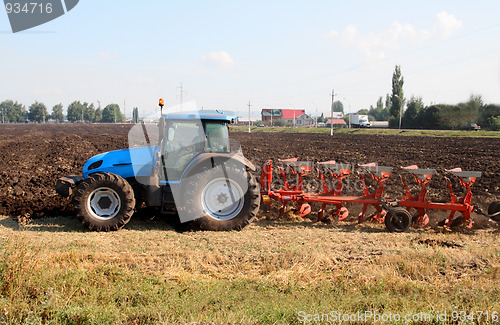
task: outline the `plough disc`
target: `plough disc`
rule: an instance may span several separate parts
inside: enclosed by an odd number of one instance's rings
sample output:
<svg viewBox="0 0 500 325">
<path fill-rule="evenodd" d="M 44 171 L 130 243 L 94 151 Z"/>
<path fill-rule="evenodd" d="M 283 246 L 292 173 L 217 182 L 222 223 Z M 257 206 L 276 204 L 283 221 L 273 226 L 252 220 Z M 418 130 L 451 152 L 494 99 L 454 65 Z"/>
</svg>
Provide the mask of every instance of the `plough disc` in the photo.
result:
<svg viewBox="0 0 500 325">
<path fill-rule="evenodd" d="M 387 228 L 390 232 L 404 232 L 408 229 L 411 224 L 411 219 L 412 221 L 411 214 L 405 209 L 400 207 L 390 208 L 385 217 L 385 224 Z"/>
<path fill-rule="evenodd" d="M 492 203 L 491 203 L 488 208 L 488 213 L 489 215 L 493 215 L 499 213 L 500 211 L 500 201 L 496 201 Z M 500 215 L 496 215 L 491 217 L 494 220 L 498 222 L 500 222 Z"/>
</svg>

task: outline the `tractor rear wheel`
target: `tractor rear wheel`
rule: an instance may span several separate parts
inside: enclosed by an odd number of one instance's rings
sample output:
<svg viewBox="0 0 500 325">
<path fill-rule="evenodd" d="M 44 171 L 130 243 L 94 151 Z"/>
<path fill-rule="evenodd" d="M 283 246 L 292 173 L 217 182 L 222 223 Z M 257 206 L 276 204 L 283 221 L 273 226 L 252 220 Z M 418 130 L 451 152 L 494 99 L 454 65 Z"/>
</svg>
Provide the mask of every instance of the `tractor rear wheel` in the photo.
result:
<svg viewBox="0 0 500 325">
<path fill-rule="evenodd" d="M 240 230 L 253 221 L 259 211 L 260 201 L 260 194 L 258 184 L 254 176 L 248 171 L 244 165 L 235 165 L 227 168 L 225 165 L 203 171 L 198 174 L 186 184 L 183 191 L 187 198 L 183 205 L 181 213 L 185 213 L 189 216 L 198 218 L 186 224 L 189 228 L 197 230 L 225 231 L 232 230 Z"/>
<path fill-rule="evenodd" d="M 135 202 L 134 191 L 128 182 L 120 176 L 109 173 L 96 173 L 91 175 L 79 184 L 75 197 L 76 206 L 78 210 L 77 218 L 87 227 L 91 230 L 102 231 L 111 231 L 120 229 L 129 221 L 134 212 Z"/>
<path fill-rule="evenodd" d="M 385 224 L 387 229 L 391 232 L 405 232 L 409 227 L 411 223 L 412 218 L 410 213 L 405 209 L 401 207 L 390 208 L 385 217 Z"/>
</svg>

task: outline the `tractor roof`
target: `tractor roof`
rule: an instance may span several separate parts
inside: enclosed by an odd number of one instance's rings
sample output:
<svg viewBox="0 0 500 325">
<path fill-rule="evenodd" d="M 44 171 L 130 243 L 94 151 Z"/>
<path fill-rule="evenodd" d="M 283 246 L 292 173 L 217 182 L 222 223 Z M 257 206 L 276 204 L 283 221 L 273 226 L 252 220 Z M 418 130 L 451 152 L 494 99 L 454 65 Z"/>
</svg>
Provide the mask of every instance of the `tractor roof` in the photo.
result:
<svg viewBox="0 0 500 325">
<path fill-rule="evenodd" d="M 237 114 L 230 112 L 225 112 L 217 110 L 208 110 L 204 111 L 198 111 L 180 112 L 170 113 L 164 114 L 165 119 L 170 120 L 190 120 L 194 119 L 207 120 L 216 120 L 228 122 L 235 122 L 237 118 Z"/>
</svg>

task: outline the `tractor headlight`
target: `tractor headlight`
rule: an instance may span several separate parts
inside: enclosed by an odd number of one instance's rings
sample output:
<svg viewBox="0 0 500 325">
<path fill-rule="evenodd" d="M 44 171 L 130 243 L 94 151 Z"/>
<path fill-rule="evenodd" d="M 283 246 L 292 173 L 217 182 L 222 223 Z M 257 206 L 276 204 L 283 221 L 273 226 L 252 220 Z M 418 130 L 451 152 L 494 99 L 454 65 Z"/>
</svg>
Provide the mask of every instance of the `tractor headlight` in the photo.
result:
<svg viewBox="0 0 500 325">
<path fill-rule="evenodd" d="M 103 164 L 103 160 L 98 160 L 100 161 L 97 161 L 89 165 L 88 170 L 92 170 L 98 168 Z"/>
</svg>

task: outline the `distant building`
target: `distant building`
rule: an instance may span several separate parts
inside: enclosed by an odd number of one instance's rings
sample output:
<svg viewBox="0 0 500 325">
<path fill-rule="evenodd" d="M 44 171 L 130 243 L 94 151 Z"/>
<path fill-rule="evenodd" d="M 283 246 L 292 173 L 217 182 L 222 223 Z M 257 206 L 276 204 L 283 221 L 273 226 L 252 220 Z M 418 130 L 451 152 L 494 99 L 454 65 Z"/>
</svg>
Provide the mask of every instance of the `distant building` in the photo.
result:
<svg viewBox="0 0 500 325">
<path fill-rule="evenodd" d="M 347 123 L 342 119 L 333 119 L 333 126 L 336 127 L 347 127 Z M 332 119 L 328 119 L 326 126 L 330 127 L 332 122 Z"/>
<path fill-rule="evenodd" d="M 238 117 L 237 120 L 236 124 L 241 125 L 248 125 L 249 123 L 249 118 L 247 117 Z M 250 120 L 250 124 L 253 125 L 259 120 L 259 118 L 251 117 Z"/>
<path fill-rule="evenodd" d="M 262 109 L 261 113 L 263 122 L 269 122 L 272 120 L 280 120 L 280 119 L 294 123 L 293 122 L 293 121 L 303 114 L 305 114 L 305 109 Z"/>
<path fill-rule="evenodd" d="M 282 113 L 280 109 L 262 109 L 261 113 L 263 122 L 269 122 L 274 119 L 275 120 L 282 119 Z"/>
<path fill-rule="evenodd" d="M 303 114 L 296 118 L 296 126 L 310 126 L 315 124 L 315 119 L 314 119 L 307 114 L 303 113 L 305 114 Z"/>
</svg>

